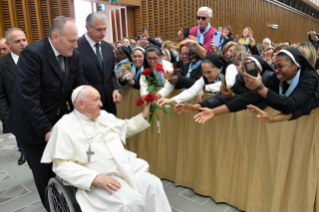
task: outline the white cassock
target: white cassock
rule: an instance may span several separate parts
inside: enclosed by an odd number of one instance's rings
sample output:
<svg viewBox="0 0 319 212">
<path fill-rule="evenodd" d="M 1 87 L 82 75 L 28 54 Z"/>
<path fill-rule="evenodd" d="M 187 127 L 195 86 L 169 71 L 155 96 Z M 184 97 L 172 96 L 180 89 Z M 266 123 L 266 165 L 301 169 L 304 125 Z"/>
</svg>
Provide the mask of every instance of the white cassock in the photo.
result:
<svg viewBox="0 0 319 212">
<path fill-rule="evenodd" d="M 125 144 L 126 138 L 135 134 L 149 127 L 149 123 L 140 114 L 128 120 L 122 120 L 102 110 L 100 115 L 95 121 L 74 109 L 74 112 L 64 116 L 53 128 L 51 136 L 43 155 L 41 163 L 49 163 L 53 162 L 53 170 L 61 179 L 78 188 L 76 198 L 83 212 L 141 212 L 145 211 L 150 212 L 170 212 L 171 208 L 168 201 L 161 182 L 158 178 L 148 172 L 149 165 L 146 161 L 136 158 L 136 154 L 124 149 L 122 142 Z M 109 176 L 114 178 L 121 183 L 121 188 L 117 191 L 113 191 L 113 195 L 109 194 L 106 190 L 97 186 L 92 186 L 92 182 L 98 174 Z M 89 140 L 93 137 L 90 150 L 95 152 L 91 158 L 89 163 L 87 153 L 89 146 Z"/>
</svg>

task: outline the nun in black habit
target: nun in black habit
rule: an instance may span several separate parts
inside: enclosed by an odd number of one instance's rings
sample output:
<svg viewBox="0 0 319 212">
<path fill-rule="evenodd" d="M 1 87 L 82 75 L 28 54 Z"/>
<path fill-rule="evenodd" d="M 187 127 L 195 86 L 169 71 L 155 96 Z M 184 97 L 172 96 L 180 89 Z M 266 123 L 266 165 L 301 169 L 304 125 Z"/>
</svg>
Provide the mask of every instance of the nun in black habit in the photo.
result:
<svg viewBox="0 0 319 212">
<path fill-rule="evenodd" d="M 230 112 L 236 112 L 245 109 L 249 104 L 256 105 L 263 101 L 269 106 L 282 112 L 282 114 L 291 114 L 290 120 L 295 119 L 303 115 L 309 114 L 312 109 L 318 106 L 318 88 L 319 78 L 314 68 L 301 52 L 295 48 L 291 47 L 279 51 L 275 63 L 275 73 L 268 78 L 265 83 L 262 83 L 262 79 L 260 75 L 257 77 L 253 77 L 243 72 L 243 77 L 246 85 L 250 90 L 228 102 L 224 105 L 213 109 L 201 108 L 199 109 L 203 111 L 194 117 L 196 122 L 203 123 L 217 115 Z"/>
</svg>

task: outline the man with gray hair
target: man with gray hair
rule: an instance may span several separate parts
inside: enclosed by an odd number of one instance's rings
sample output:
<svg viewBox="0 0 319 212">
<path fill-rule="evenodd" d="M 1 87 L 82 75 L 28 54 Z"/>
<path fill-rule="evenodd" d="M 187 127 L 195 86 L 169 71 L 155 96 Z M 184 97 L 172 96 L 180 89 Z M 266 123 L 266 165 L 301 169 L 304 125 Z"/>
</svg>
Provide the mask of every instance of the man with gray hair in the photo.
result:
<svg viewBox="0 0 319 212">
<path fill-rule="evenodd" d="M 9 53 L 10 53 L 10 49 L 6 44 L 6 39 L 4 38 L 0 38 L 0 54 L 3 56 Z"/>
<path fill-rule="evenodd" d="M 76 194 L 76 198 L 83 212 L 104 212 L 108 211 L 113 212 L 127 211 L 132 212 L 170 212 L 171 209 L 161 182 L 158 177 L 153 175 L 148 172 L 149 166 L 147 162 L 136 157 L 136 154 L 125 149 L 126 138 L 138 133 L 150 126 L 147 120 L 150 114 L 150 104 L 144 107 L 143 112 L 129 119 L 123 120 L 116 118 L 114 115 L 99 109 L 102 105 L 98 91 L 90 86 L 80 86 L 73 91 L 72 98 L 75 109 L 72 113 L 66 115 L 54 126 L 51 137 L 46 148 L 41 161 L 43 163 L 49 163 L 53 162 L 53 171 L 65 182 L 78 188 Z"/>
<path fill-rule="evenodd" d="M 263 38 L 262 44 L 263 48 L 263 52 L 266 52 L 270 47 L 271 49 L 271 40 L 269 38 L 265 38 L 264 40 Z"/>
<path fill-rule="evenodd" d="M 88 83 L 98 90 L 101 96 L 101 100 L 103 104 L 102 109 L 106 110 L 106 111 L 116 115 L 116 103 L 120 103 L 122 97 L 119 92 L 119 88 L 116 77 L 114 71 L 115 62 L 114 59 L 113 49 L 111 45 L 103 40 L 106 34 L 107 27 L 105 14 L 93 12 L 87 16 L 86 23 L 86 27 L 87 31 L 78 41 L 78 50 L 80 53 L 80 57 L 82 60 L 85 79 L 89 82 Z"/>
<path fill-rule="evenodd" d="M 28 45 L 25 33 L 19 28 L 9 28 L 5 33 L 6 43 L 8 49 L 11 49 L 11 53 L 7 54 L 0 58 L 0 113 L 1 119 L 3 126 L 3 132 L 5 133 L 9 132 L 7 129 L 7 121 L 9 112 L 10 104 L 11 104 L 13 91 L 15 87 L 16 81 L 16 71 L 17 65 L 21 51 Z M 25 163 L 26 159 L 19 141 L 17 138 L 17 142 L 18 150 L 22 153 L 18 161 L 18 165 Z"/>
<path fill-rule="evenodd" d="M 196 38 L 197 42 L 203 46 L 206 50 L 207 52 L 212 53 L 211 42 L 213 38 L 214 34 L 214 33 L 218 31 L 210 25 L 210 22 L 213 14 L 212 9 L 209 8 L 205 6 L 204 7 L 200 7 L 197 12 L 197 20 L 198 26 L 194 27 L 189 30 L 189 37 L 192 38 L 192 37 Z M 183 30 L 182 27 L 178 33 L 179 39 L 181 40 L 185 39 L 183 34 Z"/>
<path fill-rule="evenodd" d="M 49 30 L 49 36 L 39 41 L 30 44 L 20 54 L 16 72 L 16 86 L 12 96 L 8 119 L 8 127 L 20 142 L 23 150 L 33 174 L 36 186 L 43 204 L 46 208 L 47 206 L 45 199 L 45 190 L 50 178 L 54 176 L 51 164 L 41 164 L 40 162 L 43 152 L 50 137 L 53 125 L 65 114 L 69 113 L 72 106 L 70 100 L 73 89 L 85 83 L 83 75 L 82 64 L 78 52 L 74 50 L 77 46 L 78 35 L 78 31 L 74 22 L 71 18 L 60 16 L 53 20 L 52 25 Z"/>
</svg>

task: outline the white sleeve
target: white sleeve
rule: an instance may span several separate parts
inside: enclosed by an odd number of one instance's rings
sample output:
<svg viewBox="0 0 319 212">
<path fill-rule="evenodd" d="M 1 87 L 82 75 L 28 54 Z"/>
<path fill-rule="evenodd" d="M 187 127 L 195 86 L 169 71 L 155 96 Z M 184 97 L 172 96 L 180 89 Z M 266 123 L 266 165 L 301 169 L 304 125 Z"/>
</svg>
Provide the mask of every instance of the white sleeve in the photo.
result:
<svg viewBox="0 0 319 212">
<path fill-rule="evenodd" d="M 172 85 L 169 81 L 165 79 L 164 87 L 159 91 L 158 92 L 161 96 L 163 98 L 167 97 L 174 89 L 174 85 Z"/>
<path fill-rule="evenodd" d="M 221 91 L 220 90 L 221 82 L 218 82 L 214 83 L 205 85 L 205 91 L 212 93 L 216 93 Z"/>
<path fill-rule="evenodd" d="M 53 171 L 61 178 L 66 181 L 70 184 L 78 188 L 89 191 L 92 190 L 93 186 L 92 184 L 94 180 L 99 173 L 93 170 L 87 168 L 71 160 L 58 159 L 54 159 L 53 162 Z"/>
<path fill-rule="evenodd" d="M 238 71 L 235 65 L 232 64 L 227 67 L 226 72 L 225 78 L 227 87 L 232 88 L 235 83 L 236 79 L 236 75 L 238 74 Z"/>
<path fill-rule="evenodd" d="M 146 77 L 143 75 L 141 75 L 140 80 L 140 93 L 141 97 L 142 97 L 148 94 L 149 92 L 147 91 L 148 85 L 146 82 Z"/>
<path fill-rule="evenodd" d="M 193 86 L 188 89 L 183 91 L 183 92 L 176 96 L 171 99 L 174 99 L 177 103 L 186 102 L 195 97 L 196 97 L 199 92 L 203 87 L 205 83 L 203 77 L 202 77 L 196 81 L 193 85 Z"/>
</svg>

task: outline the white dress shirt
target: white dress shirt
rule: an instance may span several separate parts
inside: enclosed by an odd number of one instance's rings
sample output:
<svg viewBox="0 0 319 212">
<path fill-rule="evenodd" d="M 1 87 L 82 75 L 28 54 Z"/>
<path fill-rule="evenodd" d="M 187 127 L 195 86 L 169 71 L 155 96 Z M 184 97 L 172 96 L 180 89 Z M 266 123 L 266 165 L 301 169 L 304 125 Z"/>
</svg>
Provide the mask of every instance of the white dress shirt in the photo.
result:
<svg viewBox="0 0 319 212">
<path fill-rule="evenodd" d="M 87 35 L 87 33 L 84 34 L 84 35 L 86 39 L 92 48 L 95 54 L 96 54 L 96 46 L 95 46 L 97 42 L 94 41 Z M 103 60 L 102 51 L 101 42 L 98 42 L 100 45 L 100 50 L 99 48 L 100 52 L 102 58 Z"/>
<path fill-rule="evenodd" d="M 17 65 L 17 61 L 18 63 L 19 56 L 15 54 L 12 52 L 11 51 L 11 55 L 16 65 Z"/>
</svg>

